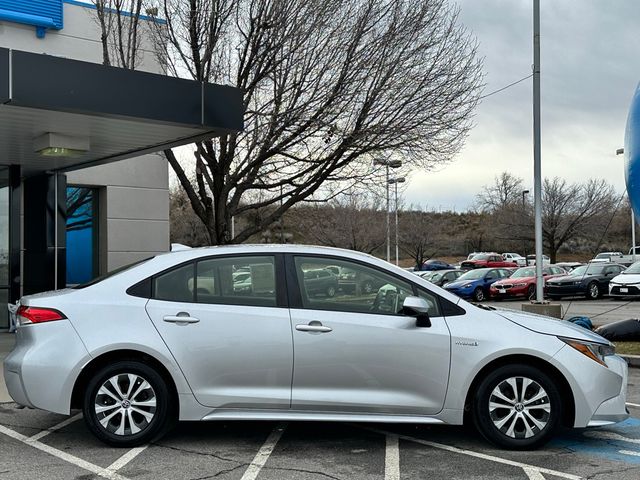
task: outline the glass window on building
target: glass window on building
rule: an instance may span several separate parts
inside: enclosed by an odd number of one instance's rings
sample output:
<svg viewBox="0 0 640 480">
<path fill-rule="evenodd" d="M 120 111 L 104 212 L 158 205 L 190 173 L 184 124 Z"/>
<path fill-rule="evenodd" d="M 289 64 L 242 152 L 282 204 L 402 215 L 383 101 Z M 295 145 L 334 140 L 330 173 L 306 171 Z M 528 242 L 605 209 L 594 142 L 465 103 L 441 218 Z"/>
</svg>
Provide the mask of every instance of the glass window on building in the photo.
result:
<svg viewBox="0 0 640 480">
<path fill-rule="evenodd" d="M 68 186 L 67 191 L 66 259 L 67 267 L 67 285 L 75 285 L 87 282 L 98 275 L 98 244 L 97 189 L 77 186 Z"/>
</svg>

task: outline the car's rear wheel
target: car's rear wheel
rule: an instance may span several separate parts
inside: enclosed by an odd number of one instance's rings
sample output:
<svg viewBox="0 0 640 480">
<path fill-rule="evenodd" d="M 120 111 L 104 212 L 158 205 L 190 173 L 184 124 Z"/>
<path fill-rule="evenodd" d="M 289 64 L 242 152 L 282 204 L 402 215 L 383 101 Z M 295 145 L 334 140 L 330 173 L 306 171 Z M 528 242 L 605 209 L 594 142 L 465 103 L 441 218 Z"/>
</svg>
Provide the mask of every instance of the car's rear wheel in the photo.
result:
<svg viewBox="0 0 640 480">
<path fill-rule="evenodd" d="M 527 290 L 527 298 L 530 299 L 530 300 L 535 298 L 536 292 L 536 286 L 534 285 L 530 285 Z"/>
<path fill-rule="evenodd" d="M 120 361 L 98 370 L 89 381 L 84 394 L 83 413 L 86 425 L 93 434 L 103 442 L 115 447 L 132 447 L 141 445 L 158 438 L 168 431 L 171 423 L 169 404 L 170 395 L 165 381 L 152 367 L 137 361 Z"/>
<path fill-rule="evenodd" d="M 491 372 L 480 384 L 475 394 L 473 406 L 473 415 L 476 426 L 482 435 L 496 445 L 510 449 L 528 449 L 535 448 L 547 442 L 553 434 L 557 427 L 562 414 L 562 405 L 560 393 L 553 380 L 547 375 L 536 368 L 523 364 L 514 364 L 501 367 Z"/>
<path fill-rule="evenodd" d="M 475 301 L 480 302 L 485 300 L 485 295 L 484 291 L 481 287 L 477 287 L 474 292 L 473 297 Z"/>
<path fill-rule="evenodd" d="M 597 282 L 592 282 L 588 285 L 587 290 L 587 298 L 594 300 L 600 297 L 600 291 Z"/>
</svg>

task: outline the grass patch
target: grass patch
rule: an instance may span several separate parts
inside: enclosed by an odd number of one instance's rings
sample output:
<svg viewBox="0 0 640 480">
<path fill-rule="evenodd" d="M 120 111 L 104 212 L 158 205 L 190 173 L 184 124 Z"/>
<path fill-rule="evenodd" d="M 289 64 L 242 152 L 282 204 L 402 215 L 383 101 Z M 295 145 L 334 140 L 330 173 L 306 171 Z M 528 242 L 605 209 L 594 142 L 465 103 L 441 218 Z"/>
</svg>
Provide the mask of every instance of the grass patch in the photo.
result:
<svg viewBox="0 0 640 480">
<path fill-rule="evenodd" d="M 616 353 L 620 354 L 633 355 L 640 355 L 640 342 L 614 342 L 616 346 Z"/>
</svg>

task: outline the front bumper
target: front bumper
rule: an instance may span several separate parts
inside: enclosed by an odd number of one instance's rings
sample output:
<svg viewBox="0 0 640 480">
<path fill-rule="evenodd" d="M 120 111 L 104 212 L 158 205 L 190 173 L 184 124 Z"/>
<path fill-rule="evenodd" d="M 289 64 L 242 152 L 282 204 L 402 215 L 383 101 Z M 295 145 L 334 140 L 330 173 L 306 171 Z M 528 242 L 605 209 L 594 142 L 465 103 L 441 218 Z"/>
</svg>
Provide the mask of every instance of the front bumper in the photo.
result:
<svg viewBox="0 0 640 480">
<path fill-rule="evenodd" d="M 545 288 L 545 294 L 552 296 L 563 296 L 584 295 L 587 293 L 587 289 L 585 285 L 581 284 L 577 285 L 556 285 L 548 283 Z"/>
<path fill-rule="evenodd" d="M 505 298 L 522 296 L 526 296 L 527 292 L 528 286 L 520 287 L 510 287 L 502 290 L 505 292 L 501 292 L 499 288 L 492 286 L 490 289 L 490 296 L 493 298 Z"/>
<path fill-rule="evenodd" d="M 640 297 L 640 285 L 628 285 L 614 284 L 610 284 L 609 289 L 609 295 L 613 296 L 624 297 Z"/>
<path fill-rule="evenodd" d="M 473 295 L 475 289 L 476 288 L 473 287 L 469 288 L 445 288 L 445 290 L 458 296 L 464 298 L 471 298 Z"/>
</svg>

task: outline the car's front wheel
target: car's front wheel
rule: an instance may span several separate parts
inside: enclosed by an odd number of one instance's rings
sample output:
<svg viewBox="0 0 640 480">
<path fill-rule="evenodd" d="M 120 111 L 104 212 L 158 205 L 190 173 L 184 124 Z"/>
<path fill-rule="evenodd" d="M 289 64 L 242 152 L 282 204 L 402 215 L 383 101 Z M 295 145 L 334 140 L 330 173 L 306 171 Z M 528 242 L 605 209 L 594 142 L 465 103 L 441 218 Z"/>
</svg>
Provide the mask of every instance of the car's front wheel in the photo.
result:
<svg viewBox="0 0 640 480">
<path fill-rule="evenodd" d="M 592 282 L 588 285 L 587 290 L 587 298 L 590 299 L 594 300 L 598 298 L 599 298 L 600 294 L 599 286 L 596 282 Z"/>
<path fill-rule="evenodd" d="M 121 447 L 132 447 L 141 445 L 158 438 L 166 432 L 170 425 L 169 391 L 165 381 L 152 367 L 137 361 L 120 361 L 104 367 L 95 373 L 88 383 L 84 394 L 83 414 L 87 427 L 98 439 L 112 446 Z"/>
<path fill-rule="evenodd" d="M 485 300 L 485 295 L 484 291 L 481 287 L 477 287 L 473 293 L 473 297 L 476 302 L 481 302 Z"/>
<path fill-rule="evenodd" d="M 475 425 L 484 437 L 499 446 L 510 449 L 529 449 L 538 447 L 548 441 L 558 426 L 562 411 L 562 405 L 560 393 L 553 380 L 547 375 L 536 368 L 523 364 L 514 364 L 501 367 L 493 371 L 480 383 L 475 395 L 473 405 L 473 414 Z"/>
</svg>

